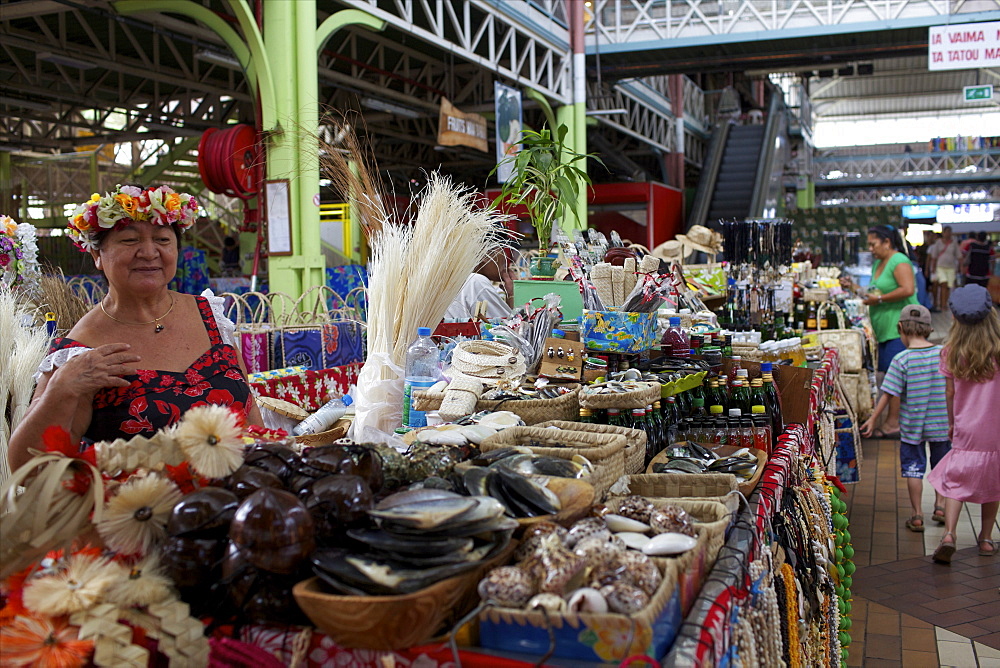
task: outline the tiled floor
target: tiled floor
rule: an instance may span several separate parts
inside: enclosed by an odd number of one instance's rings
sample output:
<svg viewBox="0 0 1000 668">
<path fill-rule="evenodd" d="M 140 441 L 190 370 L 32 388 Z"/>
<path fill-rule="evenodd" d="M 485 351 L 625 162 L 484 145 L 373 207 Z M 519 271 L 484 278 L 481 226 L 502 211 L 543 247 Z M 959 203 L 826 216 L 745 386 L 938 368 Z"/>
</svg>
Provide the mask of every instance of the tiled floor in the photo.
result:
<svg viewBox="0 0 1000 668">
<path fill-rule="evenodd" d="M 925 533 L 910 532 L 903 524 L 911 514 L 904 480 L 899 475 L 897 441 L 865 440 L 861 482 L 851 487 L 847 499 L 856 566 L 849 666 L 913 666 L 954 666 L 958 668 L 1000 668 L 1000 609 L 1000 557 L 978 557 L 974 541 L 979 529 L 979 505 L 965 505 L 958 529 L 958 550 L 952 567 L 934 565 L 929 558 L 945 530 L 929 520 Z M 933 506 L 933 489 L 924 484 L 924 516 L 929 519 Z M 1000 526 L 993 537 L 1000 538 Z M 989 643 L 976 642 L 973 636 Z"/>
</svg>

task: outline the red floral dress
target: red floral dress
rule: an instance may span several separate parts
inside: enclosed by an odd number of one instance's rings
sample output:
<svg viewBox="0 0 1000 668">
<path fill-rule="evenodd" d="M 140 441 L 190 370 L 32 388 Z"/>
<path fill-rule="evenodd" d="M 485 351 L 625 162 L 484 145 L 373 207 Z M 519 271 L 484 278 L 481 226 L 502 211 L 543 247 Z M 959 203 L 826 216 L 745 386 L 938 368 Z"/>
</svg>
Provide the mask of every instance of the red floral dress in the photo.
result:
<svg viewBox="0 0 1000 668">
<path fill-rule="evenodd" d="M 107 441 L 139 434 L 150 437 L 158 430 L 176 423 L 188 409 L 203 405 L 213 404 L 230 406 L 246 417 L 251 409 L 250 388 L 238 362 L 238 353 L 234 347 L 223 342 L 208 300 L 203 297 L 195 297 L 210 340 L 210 348 L 204 353 L 184 372 L 139 369 L 136 374 L 122 376 L 131 383 L 126 387 L 103 388 L 94 396 L 92 420 L 84 437 L 93 441 Z M 55 338 L 49 353 L 66 348 L 87 347 L 72 338 Z"/>
</svg>

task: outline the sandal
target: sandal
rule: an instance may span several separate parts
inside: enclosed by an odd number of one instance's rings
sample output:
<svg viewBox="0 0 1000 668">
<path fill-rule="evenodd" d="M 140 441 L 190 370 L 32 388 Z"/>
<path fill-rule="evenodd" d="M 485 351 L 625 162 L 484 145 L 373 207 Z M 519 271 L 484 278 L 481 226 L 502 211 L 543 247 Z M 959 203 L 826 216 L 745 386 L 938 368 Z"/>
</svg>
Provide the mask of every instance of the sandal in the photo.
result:
<svg viewBox="0 0 1000 668">
<path fill-rule="evenodd" d="M 925 530 L 923 516 L 917 513 L 906 520 L 905 525 L 911 532 L 924 532 Z"/>
<path fill-rule="evenodd" d="M 873 430 L 871 438 L 885 440 L 899 439 L 900 433 L 898 429 L 894 432 L 885 432 L 878 428 Z"/>
<path fill-rule="evenodd" d="M 955 542 L 955 535 L 951 532 L 946 532 L 938 546 L 935 550 L 932 556 L 933 561 L 944 564 L 951 564 L 952 557 L 956 550 Z M 952 536 L 952 542 L 946 544 L 945 540 L 948 536 Z"/>
<path fill-rule="evenodd" d="M 931 517 L 932 521 L 933 521 L 939 524 L 945 524 L 945 515 L 944 508 L 940 506 L 934 506 L 933 513 Z"/>
<path fill-rule="evenodd" d="M 979 546 L 979 550 L 978 552 L 979 556 L 995 556 L 997 552 L 997 546 L 995 541 L 987 539 L 982 539 L 978 541 Z M 984 550 L 982 546 L 985 544 L 987 545 L 992 549 Z"/>
</svg>

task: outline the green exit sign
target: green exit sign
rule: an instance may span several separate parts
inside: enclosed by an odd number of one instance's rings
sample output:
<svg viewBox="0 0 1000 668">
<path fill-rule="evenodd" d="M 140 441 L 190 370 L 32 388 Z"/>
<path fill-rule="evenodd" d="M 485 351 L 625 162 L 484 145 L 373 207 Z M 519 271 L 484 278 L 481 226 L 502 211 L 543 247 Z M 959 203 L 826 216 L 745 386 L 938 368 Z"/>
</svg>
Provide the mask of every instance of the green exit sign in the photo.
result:
<svg viewBox="0 0 1000 668">
<path fill-rule="evenodd" d="M 992 100 L 993 96 L 993 85 L 980 85 L 978 86 L 968 86 L 964 87 L 964 101 Z"/>
</svg>

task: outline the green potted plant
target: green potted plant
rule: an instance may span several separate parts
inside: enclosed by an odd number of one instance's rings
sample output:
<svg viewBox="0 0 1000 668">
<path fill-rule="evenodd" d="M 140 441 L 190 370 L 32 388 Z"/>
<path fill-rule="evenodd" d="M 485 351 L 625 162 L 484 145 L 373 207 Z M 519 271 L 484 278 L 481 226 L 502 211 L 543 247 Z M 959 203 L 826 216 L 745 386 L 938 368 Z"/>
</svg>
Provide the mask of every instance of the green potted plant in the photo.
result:
<svg viewBox="0 0 1000 668">
<path fill-rule="evenodd" d="M 564 141 L 568 131 L 567 125 L 560 125 L 555 133 L 544 127 L 540 131 L 526 130 L 521 134 L 521 151 L 504 159 L 500 164 L 513 163 L 511 176 L 502 184 L 500 195 L 494 200 L 494 204 L 501 203 L 508 207 L 525 206 L 538 236 L 539 256 L 532 259 L 532 276 L 550 278 L 555 274 L 554 258 L 548 257 L 553 225 L 569 211 L 578 219 L 578 213 L 574 205 L 578 196 L 581 183 L 591 184 L 585 166 L 576 164 L 591 156 L 567 149 Z"/>
</svg>

